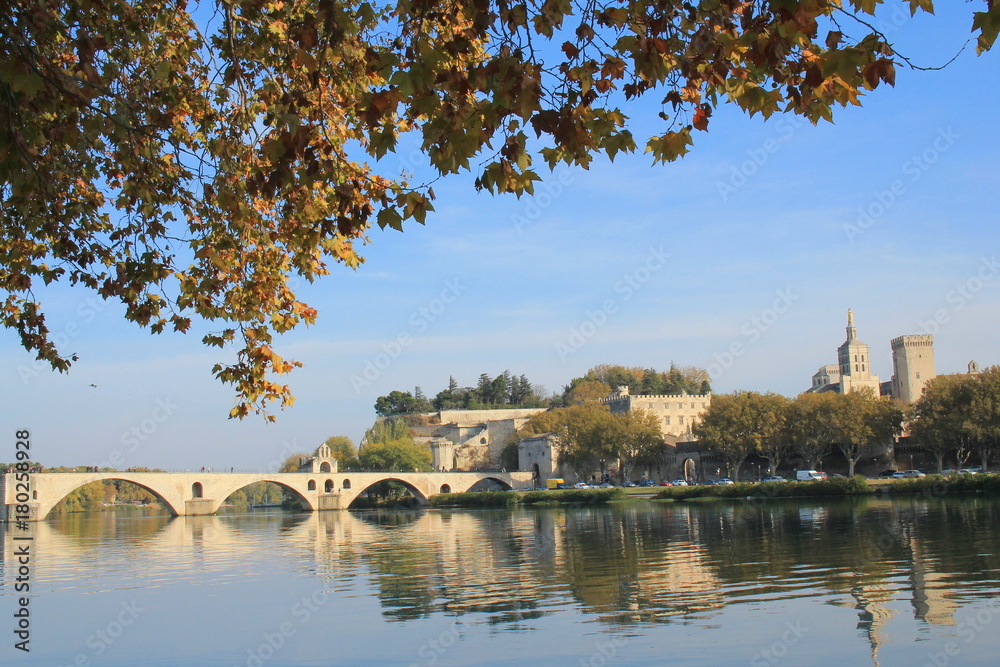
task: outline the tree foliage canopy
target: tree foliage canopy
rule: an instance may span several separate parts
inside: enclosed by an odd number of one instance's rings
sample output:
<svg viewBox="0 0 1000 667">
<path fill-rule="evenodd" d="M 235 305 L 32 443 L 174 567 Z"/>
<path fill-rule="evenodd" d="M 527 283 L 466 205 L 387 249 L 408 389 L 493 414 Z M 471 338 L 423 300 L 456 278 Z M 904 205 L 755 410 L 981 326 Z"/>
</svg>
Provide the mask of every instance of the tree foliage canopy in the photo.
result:
<svg viewBox="0 0 1000 667">
<path fill-rule="evenodd" d="M 738 391 L 733 393 L 713 396 L 711 403 L 692 430 L 702 444 L 721 453 L 727 460 L 730 473 L 733 477 L 738 477 L 740 467 L 750 454 L 762 453 L 765 446 L 773 441 L 784 422 L 782 412 L 787 399 L 774 394 L 763 394 L 751 391 Z"/>
<path fill-rule="evenodd" d="M 343 471 L 358 465 L 357 454 L 357 449 L 352 440 L 347 436 L 332 436 L 326 439 L 323 444 L 327 445 L 331 451 L 331 456 L 338 461 L 338 469 Z"/>
<path fill-rule="evenodd" d="M 727 101 L 752 114 L 795 113 L 816 123 L 883 83 L 893 83 L 898 56 L 868 20 L 881 0 L 663 1 L 601 3 L 566 0 L 422 0 L 325 2 L 320 0 L 105 0 L 5 0 L 0 6 L 0 320 L 18 333 L 24 346 L 63 371 L 75 358 L 56 348 L 34 288 L 56 281 L 78 284 L 125 305 L 125 318 L 153 331 L 187 331 L 196 317 L 217 328 L 202 339 L 207 345 L 235 348 L 236 360 L 215 364 L 214 374 L 237 390 L 234 418 L 293 402 L 288 386 L 276 380 L 299 364 L 272 350 L 274 335 L 314 321 L 318 312 L 296 296 L 293 279 L 312 281 L 328 272 L 330 262 L 359 266 L 357 244 L 372 225 L 401 229 L 404 221 L 424 222 L 434 194 L 382 160 L 409 132 L 418 137 L 430 166 L 442 174 L 476 170 L 476 187 L 495 193 L 530 193 L 539 176 L 535 163 L 588 165 L 596 155 L 645 150 L 655 162 L 673 161 L 688 152 L 694 131 L 707 131 L 713 110 Z M 638 98 L 650 98 L 663 124 L 654 136 L 636 141 L 624 109 Z M 972 22 L 981 50 L 990 48 L 1000 27 L 1000 4 L 982 0 Z M 913 10 L 932 10 L 932 0 L 901 0 Z"/>
<path fill-rule="evenodd" d="M 849 475 L 853 475 L 855 466 L 861 457 L 878 445 L 889 445 L 900 430 L 903 413 L 889 398 L 875 396 L 869 391 L 858 391 L 847 394 L 827 393 L 805 393 L 792 400 L 777 394 L 740 391 L 732 394 L 714 395 L 711 404 L 693 430 L 703 444 L 720 452 L 728 461 L 731 473 L 735 476 L 748 456 L 755 454 L 768 458 L 772 475 L 785 456 L 792 451 L 798 454 L 810 468 L 816 466 L 836 446 L 848 461 Z"/>
<path fill-rule="evenodd" d="M 589 399 L 607 397 L 610 390 L 623 386 L 629 387 L 630 395 L 661 395 L 706 394 L 711 392 L 709 377 L 704 369 L 691 366 L 678 366 L 672 363 L 668 371 L 658 371 L 653 368 L 629 367 L 613 364 L 600 364 L 588 370 L 583 376 L 572 379 L 564 389 L 563 400 L 566 404 L 578 403 Z M 603 396 L 595 396 L 596 389 L 608 387 Z"/>
<path fill-rule="evenodd" d="M 549 432 L 556 434 L 559 440 L 558 448 L 560 461 L 569 465 L 581 479 L 596 468 L 601 459 L 619 466 L 619 473 L 625 480 L 637 464 L 650 461 L 661 455 L 664 442 L 657 417 L 640 409 L 613 415 L 607 406 L 590 401 L 547 411 L 532 416 L 518 432 L 517 437 L 522 438 Z"/>
<path fill-rule="evenodd" d="M 408 472 L 413 471 L 432 471 L 432 455 L 427 447 L 415 444 L 411 439 L 401 439 L 367 444 L 359 450 L 358 458 L 360 466 L 366 470 Z"/>
<path fill-rule="evenodd" d="M 922 395 L 912 406 L 909 415 L 911 420 L 910 429 L 915 440 L 935 455 L 939 473 L 945 455 L 953 450 L 960 467 L 974 449 L 979 453 L 983 467 L 987 468 L 990 457 L 1000 450 L 1000 367 L 993 366 L 976 375 L 947 375 L 937 376 L 928 382 Z"/>
</svg>

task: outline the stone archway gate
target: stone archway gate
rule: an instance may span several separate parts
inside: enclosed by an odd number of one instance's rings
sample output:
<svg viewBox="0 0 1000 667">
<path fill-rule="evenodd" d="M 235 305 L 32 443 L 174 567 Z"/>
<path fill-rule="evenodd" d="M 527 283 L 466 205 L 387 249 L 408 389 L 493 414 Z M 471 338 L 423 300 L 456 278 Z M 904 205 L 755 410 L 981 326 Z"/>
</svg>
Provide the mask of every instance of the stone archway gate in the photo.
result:
<svg viewBox="0 0 1000 667">
<path fill-rule="evenodd" d="M 188 516 L 214 514 L 228 496 L 244 487 L 257 482 L 273 482 L 291 491 L 308 511 L 347 509 L 360 494 L 378 482 L 392 480 L 404 483 L 423 504 L 432 496 L 444 492 L 465 492 L 482 480 L 493 480 L 506 489 L 531 484 L 531 472 L 437 472 L 433 473 L 371 472 L 314 473 L 310 472 L 282 473 L 245 473 L 99 472 L 95 473 L 31 473 L 27 484 L 15 481 L 15 473 L 0 475 L 0 495 L 5 499 L 0 514 L 0 521 L 14 520 L 21 511 L 16 511 L 16 505 L 28 505 L 28 520 L 43 520 L 55 505 L 73 491 L 91 482 L 106 480 L 122 480 L 134 483 L 148 490 L 162 502 L 172 514 Z M 27 493 L 27 503 L 19 502 Z"/>
</svg>

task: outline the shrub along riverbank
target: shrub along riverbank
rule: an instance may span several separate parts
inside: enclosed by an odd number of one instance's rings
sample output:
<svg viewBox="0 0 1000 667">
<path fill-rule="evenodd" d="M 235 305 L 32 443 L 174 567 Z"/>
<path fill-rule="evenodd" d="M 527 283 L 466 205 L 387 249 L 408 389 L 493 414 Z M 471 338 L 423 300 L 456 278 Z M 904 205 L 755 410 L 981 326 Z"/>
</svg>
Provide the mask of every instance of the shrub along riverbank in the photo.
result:
<svg viewBox="0 0 1000 667">
<path fill-rule="evenodd" d="M 433 496 L 429 499 L 430 505 L 436 507 L 511 507 L 521 504 L 525 505 L 544 504 L 602 504 L 626 498 L 625 492 L 617 487 L 608 489 L 588 489 L 542 490 L 523 492 L 504 491 L 457 493 L 441 494 Z"/>
<path fill-rule="evenodd" d="M 864 477 L 834 478 L 822 481 L 747 483 L 728 485 L 704 485 L 662 488 L 652 499 L 678 501 L 716 498 L 721 499 L 815 497 L 836 497 L 866 495 L 896 495 L 917 494 L 938 496 L 974 493 L 1000 493 L 1000 474 L 981 474 L 952 476 L 930 475 L 923 478 L 889 480 L 872 485 Z M 622 488 L 600 489 L 541 490 L 525 492 L 501 491 L 441 494 L 429 498 L 430 505 L 436 507 L 513 507 L 519 505 L 552 504 L 601 504 L 629 499 Z"/>
<path fill-rule="evenodd" d="M 871 484 L 864 477 L 857 475 L 850 478 L 836 478 L 820 481 L 745 483 L 709 486 L 667 487 L 656 494 L 655 499 L 683 500 L 697 498 L 798 497 L 830 496 L 927 494 L 939 496 L 972 493 L 1000 493 L 1000 475 L 995 474 L 939 476 L 930 474 L 924 478 L 887 480 L 881 483 Z"/>
</svg>

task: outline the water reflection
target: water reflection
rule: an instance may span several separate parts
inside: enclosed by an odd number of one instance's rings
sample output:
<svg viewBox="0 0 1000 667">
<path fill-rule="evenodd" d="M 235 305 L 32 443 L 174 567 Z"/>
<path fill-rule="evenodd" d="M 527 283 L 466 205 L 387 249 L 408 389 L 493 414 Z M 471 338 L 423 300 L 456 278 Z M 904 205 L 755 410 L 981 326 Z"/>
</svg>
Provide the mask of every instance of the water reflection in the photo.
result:
<svg viewBox="0 0 1000 667">
<path fill-rule="evenodd" d="M 1000 507 L 992 498 L 887 500 L 870 498 L 845 501 L 639 505 L 605 508 L 456 511 L 335 512 L 294 515 L 264 512 L 205 517 L 94 514 L 61 516 L 30 528 L 42 558 L 36 573 L 37 586 L 51 594 L 71 590 L 95 592 L 122 587 L 164 587 L 186 582 L 219 584 L 274 576 L 277 562 L 282 572 L 319 579 L 323 591 L 355 598 L 362 580 L 388 623 L 399 623 L 436 617 L 474 617 L 501 632 L 519 632 L 545 617 L 572 609 L 612 632 L 639 634 L 674 621 L 706 630 L 719 628 L 726 610 L 743 607 L 755 612 L 818 603 L 852 611 L 857 636 L 876 665 L 882 648 L 891 642 L 887 628 L 906 615 L 920 628 L 952 628 L 940 636 L 953 636 L 962 606 L 998 596 L 1000 538 L 994 532 Z M 14 551 L 10 528 L 4 526 L 4 559 Z M 10 595 L 10 575 L 5 573 L 3 594 Z"/>
</svg>

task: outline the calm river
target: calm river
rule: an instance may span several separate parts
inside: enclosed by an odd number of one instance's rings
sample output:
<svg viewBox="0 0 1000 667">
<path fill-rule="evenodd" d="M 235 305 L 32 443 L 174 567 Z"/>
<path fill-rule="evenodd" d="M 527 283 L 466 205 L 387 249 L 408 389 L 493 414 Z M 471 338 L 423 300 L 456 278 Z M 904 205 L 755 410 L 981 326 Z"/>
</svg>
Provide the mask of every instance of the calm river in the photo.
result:
<svg viewBox="0 0 1000 667">
<path fill-rule="evenodd" d="M 131 512 L 66 515 L 33 525 L 30 532 L 30 654 L 14 649 L 19 609 L 15 536 L 27 533 L 4 528 L 0 663 L 24 665 L 438 665 L 902 665 L 995 665 L 1000 663 L 1000 513 L 1000 498 L 726 502 L 516 510 L 284 513 L 272 511 L 185 519 Z"/>
</svg>

